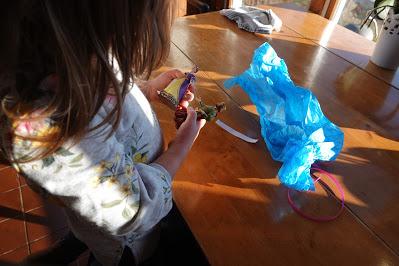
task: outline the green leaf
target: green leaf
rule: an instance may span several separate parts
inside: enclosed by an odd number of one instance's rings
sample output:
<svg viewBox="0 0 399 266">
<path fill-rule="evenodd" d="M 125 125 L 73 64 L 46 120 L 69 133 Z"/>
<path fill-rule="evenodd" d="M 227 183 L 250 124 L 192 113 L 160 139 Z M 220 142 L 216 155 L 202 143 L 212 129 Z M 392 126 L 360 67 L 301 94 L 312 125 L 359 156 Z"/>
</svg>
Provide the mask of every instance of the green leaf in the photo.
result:
<svg viewBox="0 0 399 266">
<path fill-rule="evenodd" d="M 131 146 L 131 152 L 133 156 L 137 151 L 137 148 L 133 146 Z"/>
<path fill-rule="evenodd" d="M 138 151 L 142 151 L 146 149 L 149 145 L 148 143 L 144 145 L 138 149 Z"/>
<path fill-rule="evenodd" d="M 45 167 L 47 167 L 54 163 L 55 160 L 53 156 L 48 156 L 50 157 L 43 158 L 42 161 L 43 162 L 42 169 Z"/>
<path fill-rule="evenodd" d="M 131 208 L 133 208 L 134 209 L 139 207 L 140 205 L 140 201 L 137 201 L 135 202 L 131 204 L 130 203 Z"/>
<path fill-rule="evenodd" d="M 57 156 L 58 155 L 65 156 L 69 156 L 73 155 L 73 153 L 66 149 L 62 147 L 60 148 L 56 151 Z"/>
<path fill-rule="evenodd" d="M 169 187 L 163 187 L 163 193 L 166 194 L 171 192 L 171 188 Z"/>
<path fill-rule="evenodd" d="M 143 131 L 138 138 L 137 141 L 137 142 L 140 141 L 144 133 Z"/>
<path fill-rule="evenodd" d="M 111 177 L 109 176 L 102 176 L 100 177 L 99 178 L 100 184 L 104 183 L 106 181 Z"/>
<path fill-rule="evenodd" d="M 60 172 L 63 166 L 62 165 L 58 165 L 56 171 L 54 172 L 55 174 Z"/>
<path fill-rule="evenodd" d="M 32 160 L 32 158 L 34 158 L 29 155 L 25 155 L 21 153 L 17 153 L 19 154 L 16 154 L 16 158 L 17 158 L 22 161 L 28 160 Z"/>
<path fill-rule="evenodd" d="M 73 164 L 77 163 L 81 161 L 83 157 L 83 153 L 82 153 L 78 155 L 74 158 L 74 159 L 70 161 L 70 164 Z"/>
<path fill-rule="evenodd" d="M 116 206 L 122 202 L 122 199 L 118 200 L 115 200 L 110 202 L 104 203 L 103 203 L 100 205 L 104 208 L 110 208 Z"/>
<path fill-rule="evenodd" d="M 375 8 L 380 7 L 382 7 L 374 12 L 378 13 L 380 14 L 376 17 L 382 20 L 384 20 L 387 16 L 390 8 L 389 7 L 381 8 L 384 6 L 393 6 L 394 2 L 394 0 L 377 0 L 374 2 L 374 6 Z M 382 11 L 381 12 L 381 13 L 378 12 Z"/>
<path fill-rule="evenodd" d="M 122 215 L 125 219 L 129 219 L 133 218 L 134 215 L 133 214 L 131 210 L 131 209 L 126 206 L 123 211 L 122 214 Z"/>
<path fill-rule="evenodd" d="M 391 7 L 394 3 L 394 0 L 377 0 L 374 2 L 374 6 L 375 8 L 380 7 L 387 5 L 391 5 Z"/>
<path fill-rule="evenodd" d="M 139 193 L 139 189 L 132 183 L 131 188 L 132 188 L 132 192 L 135 194 Z"/>
</svg>

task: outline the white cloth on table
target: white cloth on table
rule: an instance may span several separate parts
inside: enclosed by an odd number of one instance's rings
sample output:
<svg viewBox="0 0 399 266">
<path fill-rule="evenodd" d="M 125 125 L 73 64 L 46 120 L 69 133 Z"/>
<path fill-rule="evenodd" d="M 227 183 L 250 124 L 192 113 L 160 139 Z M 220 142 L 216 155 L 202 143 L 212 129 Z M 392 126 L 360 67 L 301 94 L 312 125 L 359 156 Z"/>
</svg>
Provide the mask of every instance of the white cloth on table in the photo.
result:
<svg viewBox="0 0 399 266">
<path fill-rule="evenodd" d="M 267 34 L 271 34 L 273 30 L 280 31 L 282 24 L 281 20 L 271 9 L 265 10 L 247 6 L 237 8 L 231 9 L 223 9 L 219 13 L 234 21 L 237 23 L 238 27 L 247 31 L 251 32 Z"/>
</svg>

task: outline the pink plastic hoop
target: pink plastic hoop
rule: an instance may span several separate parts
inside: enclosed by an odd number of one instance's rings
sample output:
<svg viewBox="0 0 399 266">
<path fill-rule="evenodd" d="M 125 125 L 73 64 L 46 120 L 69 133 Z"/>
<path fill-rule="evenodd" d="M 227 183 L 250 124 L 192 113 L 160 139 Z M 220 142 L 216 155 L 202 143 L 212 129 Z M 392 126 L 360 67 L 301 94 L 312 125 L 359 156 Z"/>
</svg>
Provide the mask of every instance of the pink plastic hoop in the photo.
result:
<svg viewBox="0 0 399 266">
<path fill-rule="evenodd" d="M 312 167 L 311 170 L 315 170 L 320 172 L 328 177 L 335 185 L 339 191 L 339 192 L 341 196 L 341 206 L 338 212 L 333 216 L 328 216 L 316 217 L 309 215 L 305 213 L 297 207 L 291 197 L 290 193 L 291 189 L 288 189 L 287 195 L 289 204 L 296 213 L 305 218 L 312 221 L 319 222 L 326 222 L 334 220 L 340 216 L 344 209 L 345 203 L 344 192 L 339 182 L 328 172 L 321 169 L 317 167 Z M 321 181 L 321 177 L 319 177 L 315 179 L 315 183 Z M 331 190 L 329 186 L 323 182 L 327 189 Z"/>
</svg>

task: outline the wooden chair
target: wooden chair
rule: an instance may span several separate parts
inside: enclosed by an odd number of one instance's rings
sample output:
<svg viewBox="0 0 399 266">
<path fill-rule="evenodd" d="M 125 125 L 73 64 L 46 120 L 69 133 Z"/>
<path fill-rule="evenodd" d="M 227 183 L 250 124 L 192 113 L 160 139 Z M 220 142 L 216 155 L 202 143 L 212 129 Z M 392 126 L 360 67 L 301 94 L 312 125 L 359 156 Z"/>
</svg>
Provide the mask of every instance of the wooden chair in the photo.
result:
<svg viewBox="0 0 399 266">
<path fill-rule="evenodd" d="M 336 11 L 341 0 L 311 0 L 309 8 L 309 11 L 315 13 L 328 19 L 331 19 Z"/>
</svg>

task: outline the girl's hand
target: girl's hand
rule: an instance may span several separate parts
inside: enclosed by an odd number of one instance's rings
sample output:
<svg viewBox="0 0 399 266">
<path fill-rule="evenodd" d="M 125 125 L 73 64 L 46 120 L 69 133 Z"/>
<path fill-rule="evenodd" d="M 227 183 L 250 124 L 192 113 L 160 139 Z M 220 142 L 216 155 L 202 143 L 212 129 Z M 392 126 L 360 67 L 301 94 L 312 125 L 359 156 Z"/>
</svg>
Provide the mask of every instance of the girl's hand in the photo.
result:
<svg viewBox="0 0 399 266">
<path fill-rule="evenodd" d="M 172 69 L 161 74 L 155 78 L 151 80 L 145 82 L 144 86 L 140 86 L 144 92 L 147 97 L 149 101 L 158 101 L 159 99 L 158 92 L 164 90 L 174 79 L 181 78 L 185 77 L 184 73 L 176 69 Z M 186 107 L 188 106 L 188 102 L 192 101 L 194 98 L 194 92 L 195 88 L 190 87 L 183 99 L 182 105 Z"/>
<path fill-rule="evenodd" d="M 177 142 L 183 142 L 188 141 L 192 144 L 198 136 L 201 129 L 205 124 L 207 120 L 203 119 L 197 120 L 197 114 L 196 112 L 193 108 L 189 107 L 187 109 L 187 116 L 186 120 L 182 123 L 177 132 L 177 134 L 175 140 Z"/>
</svg>

